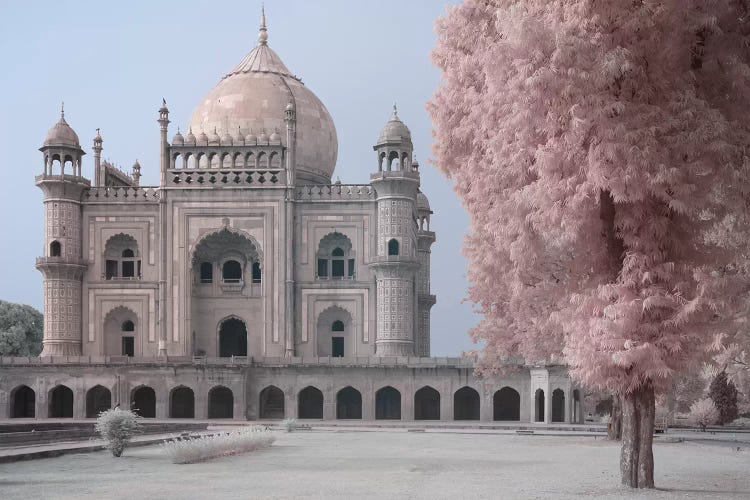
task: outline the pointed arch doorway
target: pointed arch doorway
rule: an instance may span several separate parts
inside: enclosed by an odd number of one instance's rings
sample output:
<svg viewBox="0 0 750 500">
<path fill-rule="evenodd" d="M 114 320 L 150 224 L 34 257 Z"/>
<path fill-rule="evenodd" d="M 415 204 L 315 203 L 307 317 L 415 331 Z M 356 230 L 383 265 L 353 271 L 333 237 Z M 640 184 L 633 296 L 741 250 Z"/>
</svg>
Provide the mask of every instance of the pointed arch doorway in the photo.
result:
<svg viewBox="0 0 750 500">
<path fill-rule="evenodd" d="M 247 356 L 247 330 L 244 321 L 234 317 L 221 321 L 219 329 L 219 357 L 243 356 Z"/>
</svg>

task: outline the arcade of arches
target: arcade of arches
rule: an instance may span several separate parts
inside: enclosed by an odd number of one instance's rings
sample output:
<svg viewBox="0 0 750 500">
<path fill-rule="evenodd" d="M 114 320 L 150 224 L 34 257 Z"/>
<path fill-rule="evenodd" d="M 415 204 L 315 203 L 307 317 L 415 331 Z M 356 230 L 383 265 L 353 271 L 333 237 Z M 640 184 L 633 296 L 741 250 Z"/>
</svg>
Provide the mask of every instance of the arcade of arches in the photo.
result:
<svg viewBox="0 0 750 500">
<path fill-rule="evenodd" d="M 321 390 L 314 386 L 307 386 L 297 393 L 296 408 L 286 408 L 286 394 L 278 387 L 270 385 L 261 390 L 258 399 L 258 418 L 265 420 L 282 419 L 292 414 L 301 419 L 324 419 L 326 398 Z M 515 389 L 505 386 L 492 394 L 492 421 L 517 422 L 521 420 L 521 395 Z M 405 420 L 402 410 L 402 393 L 392 386 L 384 386 L 374 392 L 372 402 L 375 420 Z M 238 419 L 235 409 L 235 395 L 229 387 L 218 385 L 209 389 L 205 401 L 207 418 Z M 424 386 L 413 392 L 413 420 L 440 420 L 442 396 L 438 390 L 430 386 Z M 362 391 L 347 385 L 335 392 L 335 413 L 331 418 L 350 420 L 364 418 Z M 452 393 L 453 420 L 481 420 L 481 400 L 478 390 L 465 386 Z M 190 387 L 178 386 L 169 391 L 167 417 L 172 418 L 196 418 L 196 394 Z M 36 414 L 36 392 L 28 386 L 21 385 L 10 391 L 9 418 L 34 418 Z M 47 415 L 51 418 L 72 418 L 74 414 L 74 392 L 66 385 L 58 385 L 49 391 Z M 155 418 L 157 414 L 157 394 L 153 388 L 145 385 L 134 388 L 130 393 L 130 408 L 144 418 Z M 96 385 L 85 392 L 85 418 L 94 418 L 101 412 L 113 406 L 112 391 L 101 385 Z M 550 422 L 566 422 L 565 392 L 559 388 L 552 391 L 551 414 Z M 532 421 L 544 423 L 545 397 L 543 389 L 537 389 L 534 394 Z M 582 422 L 579 390 L 574 390 L 571 397 L 573 402 L 568 417 L 573 422 Z"/>
<path fill-rule="evenodd" d="M 430 420 L 532 422 L 583 422 L 580 393 L 577 389 L 567 391 L 558 387 L 549 389 L 549 402 L 545 390 L 536 389 L 525 398 L 515 387 L 503 386 L 491 393 L 482 395 L 478 389 L 467 385 L 447 393 L 429 385 L 420 386 L 408 394 L 401 385 L 385 385 L 365 390 L 362 386 L 348 385 L 334 389 L 324 386 L 308 385 L 299 390 L 286 386 L 266 385 L 247 401 L 236 380 L 227 385 L 217 384 L 199 387 L 178 384 L 167 389 L 162 386 L 138 385 L 125 394 L 129 400 L 126 405 L 144 418 L 211 419 L 258 419 L 268 420 L 288 418 L 310 419 L 375 420 Z M 31 385 L 18 384 L 8 393 L 7 418 L 95 418 L 99 413 L 121 403 L 115 397 L 114 385 L 97 384 L 85 390 L 74 390 L 72 385 L 59 384 L 46 391 L 46 401 L 40 406 L 38 391 Z"/>
</svg>

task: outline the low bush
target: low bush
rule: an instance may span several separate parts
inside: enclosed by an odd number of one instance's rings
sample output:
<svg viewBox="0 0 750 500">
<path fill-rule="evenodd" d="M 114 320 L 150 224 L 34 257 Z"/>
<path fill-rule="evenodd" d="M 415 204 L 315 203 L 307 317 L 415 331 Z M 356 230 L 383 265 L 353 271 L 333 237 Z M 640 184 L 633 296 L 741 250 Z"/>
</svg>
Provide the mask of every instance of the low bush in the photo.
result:
<svg viewBox="0 0 750 500">
<path fill-rule="evenodd" d="M 707 426 L 715 424 L 719 417 L 719 412 L 715 404 L 711 398 L 704 398 L 693 403 L 690 407 L 690 417 L 695 424 L 699 425 L 702 431 L 705 431 Z"/>
<path fill-rule="evenodd" d="M 119 408 L 115 408 L 100 413 L 95 424 L 95 429 L 107 443 L 107 447 L 115 457 L 120 457 L 123 451 L 131 439 L 140 429 L 139 417 L 133 412 L 129 410 L 123 410 Z"/>
<path fill-rule="evenodd" d="M 293 418 L 289 418 L 281 421 L 281 425 L 287 433 L 288 432 L 292 432 L 296 430 L 298 425 L 297 420 Z"/>
<path fill-rule="evenodd" d="M 166 455 L 170 457 L 171 461 L 176 464 L 183 464 L 194 463 L 222 456 L 226 456 L 249 452 L 268 447 L 274 442 L 275 438 L 265 428 L 258 426 L 252 427 L 230 432 L 204 436 L 196 438 L 178 438 L 166 441 L 161 445 Z"/>
</svg>

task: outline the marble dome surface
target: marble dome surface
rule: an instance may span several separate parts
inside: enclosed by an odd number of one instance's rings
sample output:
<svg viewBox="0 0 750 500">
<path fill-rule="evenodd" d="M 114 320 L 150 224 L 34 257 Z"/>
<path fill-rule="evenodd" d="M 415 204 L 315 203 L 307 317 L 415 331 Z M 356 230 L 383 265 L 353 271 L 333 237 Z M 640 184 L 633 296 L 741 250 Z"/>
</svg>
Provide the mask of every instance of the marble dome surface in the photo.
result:
<svg viewBox="0 0 750 500">
<path fill-rule="evenodd" d="M 63 145 L 80 147 L 79 138 L 75 131 L 69 126 L 64 117 L 64 112 L 61 112 L 61 116 L 59 120 L 48 132 L 43 145 L 46 146 Z"/>
<path fill-rule="evenodd" d="M 329 184 L 336 164 L 338 147 L 336 130 L 332 119 L 324 104 L 301 81 L 288 70 L 279 57 L 267 44 L 267 33 L 264 19 L 260 31 L 258 45 L 204 97 L 193 112 L 189 126 L 196 135 L 202 132 L 210 134 L 216 129 L 222 135 L 226 133 L 236 135 L 240 130 L 242 134 L 269 137 L 276 133 L 280 134 L 282 143 L 287 146 L 284 112 L 291 101 L 296 109 L 296 151 L 297 181 L 302 184 Z"/>
</svg>

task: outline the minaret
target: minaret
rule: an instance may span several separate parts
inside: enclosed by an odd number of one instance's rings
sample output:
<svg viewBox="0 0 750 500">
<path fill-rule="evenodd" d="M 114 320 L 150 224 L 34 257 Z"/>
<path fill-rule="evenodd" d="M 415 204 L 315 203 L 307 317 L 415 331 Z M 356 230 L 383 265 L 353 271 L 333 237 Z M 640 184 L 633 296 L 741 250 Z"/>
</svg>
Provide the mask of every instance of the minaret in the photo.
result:
<svg viewBox="0 0 750 500">
<path fill-rule="evenodd" d="M 430 270 L 431 248 L 436 239 L 435 233 L 430 229 L 430 217 L 432 213 L 427 197 L 419 190 L 416 205 L 417 209 L 418 237 L 418 254 L 419 266 L 416 283 L 418 304 L 416 322 L 417 333 L 416 337 L 416 356 L 430 357 L 430 320 L 431 308 L 436 302 L 436 296 L 430 293 Z M 414 171 L 418 171 L 418 164 L 415 158 L 413 162 Z"/>
<path fill-rule="evenodd" d="M 88 264 L 82 259 L 82 216 L 81 201 L 83 191 L 90 187 L 90 182 L 81 176 L 81 163 L 84 152 L 80 146 L 78 136 L 66 122 L 63 108 L 60 119 L 48 133 L 41 150 L 44 158 L 44 173 L 36 178 L 36 184 L 44 192 L 45 222 L 44 256 L 37 258 L 36 266 L 43 275 L 44 297 L 44 328 L 42 356 L 78 356 L 82 354 L 81 300 L 82 280 Z"/>
<path fill-rule="evenodd" d="M 97 133 L 93 141 L 93 145 L 92 149 L 94 153 L 94 185 L 97 187 L 103 187 L 105 182 L 105 175 L 102 168 L 101 161 L 101 152 L 103 149 L 102 145 L 103 141 L 100 134 L 100 130 L 98 127 L 96 130 Z"/>
<path fill-rule="evenodd" d="M 412 156 L 413 150 L 410 131 L 399 118 L 395 104 L 392 117 L 382 130 L 375 148 L 378 160 L 378 172 L 371 176 L 371 182 L 376 192 L 377 206 L 377 254 L 370 263 L 376 278 L 377 300 L 377 313 L 376 356 L 410 356 L 415 354 L 415 341 L 414 332 L 416 308 L 415 274 L 418 268 L 417 253 L 417 228 L 415 222 L 417 190 L 420 182 L 419 173 L 412 169 Z"/>
<path fill-rule="evenodd" d="M 169 165 L 169 145 L 167 138 L 169 119 L 169 111 L 164 98 L 159 113 L 158 122 L 160 126 L 160 174 L 159 209 L 159 253 L 160 257 L 159 264 L 159 282 L 158 286 L 159 298 L 157 305 L 157 331 L 159 336 L 158 349 L 159 356 L 166 356 L 168 339 L 167 316 L 168 305 L 167 298 L 167 286 L 168 272 L 167 265 L 172 263 L 168 258 L 167 239 L 169 223 L 168 218 L 166 185 Z"/>
</svg>

